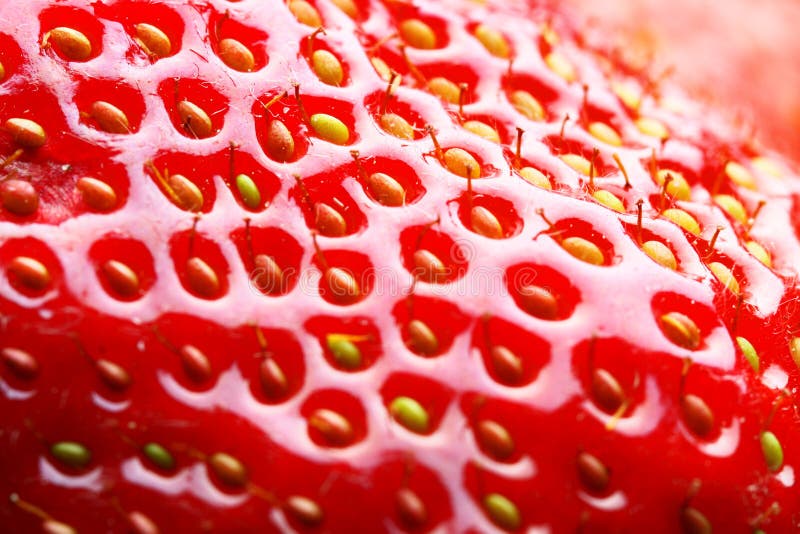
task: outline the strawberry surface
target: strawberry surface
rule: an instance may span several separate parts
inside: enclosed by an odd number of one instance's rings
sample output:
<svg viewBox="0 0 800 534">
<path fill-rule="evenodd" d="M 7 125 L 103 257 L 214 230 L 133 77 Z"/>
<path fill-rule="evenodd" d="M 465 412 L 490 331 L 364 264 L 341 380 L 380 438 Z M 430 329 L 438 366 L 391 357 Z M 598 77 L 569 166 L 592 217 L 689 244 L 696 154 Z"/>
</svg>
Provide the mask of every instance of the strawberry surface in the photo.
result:
<svg viewBox="0 0 800 534">
<path fill-rule="evenodd" d="M 0 524 L 8 532 L 492 532 L 788 532 L 800 526 L 800 504 L 795 479 L 800 449 L 795 402 L 800 354 L 797 325 L 798 181 L 789 164 L 664 82 L 648 78 L 597 44 L 589 44 L 572 18 L 534 3 L 335 0 L 58 3 L 33 0 L 22 4 L 0 3 L 0 170 L 0 357 Z"/>
</svg>

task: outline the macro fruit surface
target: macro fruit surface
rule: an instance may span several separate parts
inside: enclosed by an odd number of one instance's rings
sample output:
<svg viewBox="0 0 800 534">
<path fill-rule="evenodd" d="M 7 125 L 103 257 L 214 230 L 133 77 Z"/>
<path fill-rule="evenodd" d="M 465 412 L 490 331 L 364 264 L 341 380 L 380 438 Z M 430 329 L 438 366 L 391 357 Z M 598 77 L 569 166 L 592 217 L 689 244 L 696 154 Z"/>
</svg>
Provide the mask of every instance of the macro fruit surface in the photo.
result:
<svg viewBox="0 0 800 534">
<path fill-rule="evenodd" d="M 492 532 L 791 532 L 800 522 L 796 474 L 800 449 L 796 404 L 800 340 L 797 336 L 798 182 L 791 165 L 668 84 L 635 69 L 601 46 L 588 43 L 571 16 L 534 2 L 306 0 L 53 2 L 0 3 L 0 524 L 9 532 Z"/>
</svg>

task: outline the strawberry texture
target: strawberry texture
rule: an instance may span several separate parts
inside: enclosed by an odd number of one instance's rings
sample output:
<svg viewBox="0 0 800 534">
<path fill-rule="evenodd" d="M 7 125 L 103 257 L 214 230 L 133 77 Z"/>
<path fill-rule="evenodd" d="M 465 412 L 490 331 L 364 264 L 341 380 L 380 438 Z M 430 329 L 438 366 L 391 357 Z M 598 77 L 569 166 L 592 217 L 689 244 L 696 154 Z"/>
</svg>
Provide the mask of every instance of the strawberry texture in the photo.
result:
<svg viewBox="0 0 800 534">
<path fill-rule="evenodd" d="M 798 412 L 794 400 L 800 378 L 796 267 L 800 262 L 800 183 L 791 163 L 677 88 L 623 62 L 610 45 L 588 38 L 572 14 L 534 2 L 306 0 L 50 2 L 0 3 L 0 526 L 7 532 L 493 532 L 789 532 L 800 527 Z"/>
</svg>

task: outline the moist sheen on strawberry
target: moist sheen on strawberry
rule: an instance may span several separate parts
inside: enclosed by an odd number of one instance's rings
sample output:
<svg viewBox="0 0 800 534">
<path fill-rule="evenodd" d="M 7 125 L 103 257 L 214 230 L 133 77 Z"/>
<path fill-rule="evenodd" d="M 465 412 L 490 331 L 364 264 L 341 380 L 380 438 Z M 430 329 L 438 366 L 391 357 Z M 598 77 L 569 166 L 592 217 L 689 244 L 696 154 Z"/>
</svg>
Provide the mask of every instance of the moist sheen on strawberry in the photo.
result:
<svg viewBox="0 0 800 534">
<path fill-rule="evenodd" d="M 796 267 L 800 262 L 800 185 L 789 163 L 659 79 L 618 61 L 618 55 L 586 40 L 573 16 L 530 2 L 319 0 L 31 2 L 0 2 L 0 524 L 4 532 L 495 532 L 790 532 L 800 527 L 800 437 L 795 397 L 800 377 Z"/>
</svg>

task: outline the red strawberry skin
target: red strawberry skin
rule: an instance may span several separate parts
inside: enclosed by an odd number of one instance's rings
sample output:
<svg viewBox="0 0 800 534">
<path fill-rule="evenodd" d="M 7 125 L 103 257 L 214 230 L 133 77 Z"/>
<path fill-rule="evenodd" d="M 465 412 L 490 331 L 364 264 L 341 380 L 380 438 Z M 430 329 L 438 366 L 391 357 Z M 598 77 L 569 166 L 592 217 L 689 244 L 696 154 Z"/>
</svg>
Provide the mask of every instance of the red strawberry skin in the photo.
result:
<svg viewBox="0 0 800 534">
<path fill-rule="evenodd" d="M 800 442 L 795 402 L 800 344 L 797 340 L 797 178 L 783 161 L 671 88 L 620 63 L 604 49 L 588 45 L 570 17 L 532 3 L 326 1 L 149 3 L 129 0 L 97 4 L 37 1 L 0 5 L 0 156 L 0 525 L 8 532 L 492 532 L 791 532 L 800 520 L 796 483 Z"/>
</svg>

